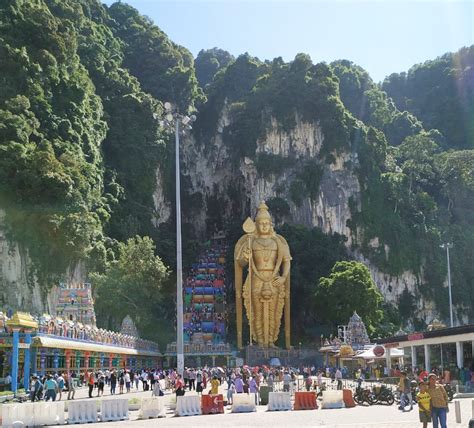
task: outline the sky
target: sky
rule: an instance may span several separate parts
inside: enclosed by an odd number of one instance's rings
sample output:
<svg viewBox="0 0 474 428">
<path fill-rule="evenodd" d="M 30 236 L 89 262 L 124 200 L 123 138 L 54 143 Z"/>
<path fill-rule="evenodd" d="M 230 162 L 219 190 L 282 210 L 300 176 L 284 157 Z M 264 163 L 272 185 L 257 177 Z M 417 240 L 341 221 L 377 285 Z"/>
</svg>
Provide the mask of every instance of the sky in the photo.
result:
<svg viewBox="0 0 474 428">
<path fill-rule="evenodd" d="M 300 52 L 309 54 L 314 62 L 330 62 L 337 59 L 347 59 L 365 68 L 377 83 L 390 73 L 406 71 L 413 65 L 474 44 L 474 1 L 382 0 L 375 1 L 345 0 L 272 0 L 216 0 L 212 1 L 196 0 L 129 0 L 125 1 L 149 17 L 175 42 L 186 47 L 196 56 L 200 50 L 216 47 L 226 50 L 235 56 L 246 52 L 263 60 L 281 56 L 286 61 L 290 61 Z M 106 0 L 109 6 L 114 1 Z"/>
</svg>

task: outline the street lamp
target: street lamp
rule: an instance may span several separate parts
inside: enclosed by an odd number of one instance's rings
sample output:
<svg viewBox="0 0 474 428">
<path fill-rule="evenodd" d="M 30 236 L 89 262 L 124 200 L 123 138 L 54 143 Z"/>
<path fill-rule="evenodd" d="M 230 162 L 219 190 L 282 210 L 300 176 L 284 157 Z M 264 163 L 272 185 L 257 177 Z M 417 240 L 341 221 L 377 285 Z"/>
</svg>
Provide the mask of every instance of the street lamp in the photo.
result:
<svg viewBox="0 0 474 428">
<path fill-rule="evenodd" d="M 451 286 L 451 279 L 450 264 L 449 249 L 454 247 L 452 243 L 444 243 L 439 247 L 445 249 L 446 249 L 447 260 L 448 282 L 449 298 L 450 320 L 450 326 L 452 327 L 454 326 L 453 321 L 452 297 Z"/>
<path fill-rule="evenodd" d="M 176 185 L 176 231 L 177 277 L 177 369 L 179 374 L 183 375 L 184 369 L 183 316 L 183 300 L 182 277 L 182 248 L 181 225 L 180 179 L 179 142 L 180 132 L 184 134 L 186 131 L 191 129 L 191 125 L 196 119 L 196 115 L 188 116 L 180 114 L 177 108 L 173 107 L 172 103 L 164 102 L 165 113 L 164 118 L 160 123 L 164 128 L 170 131 L 174 130 L 175 134 L 175 165 L 176 171 L 175 175 Z"/>
</svg>

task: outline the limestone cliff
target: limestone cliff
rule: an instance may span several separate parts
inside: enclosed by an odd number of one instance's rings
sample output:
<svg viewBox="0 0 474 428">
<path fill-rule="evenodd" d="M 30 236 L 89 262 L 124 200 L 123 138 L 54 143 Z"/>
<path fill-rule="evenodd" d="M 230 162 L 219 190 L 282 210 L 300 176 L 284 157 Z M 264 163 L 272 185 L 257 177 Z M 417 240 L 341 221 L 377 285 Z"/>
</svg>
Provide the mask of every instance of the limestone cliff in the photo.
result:
<svg viewBox="0 0 474 428">
<path fill-rule="evenodd" d="M 8 239 L 6 232 L 4 219 L 5 215 L 4 211 L 0 209 L 0 308 L 6 309 L 27 311 L 38 315 L 44 313 L 55 313 L 54 303 L 57 284 L 42 283 L 38 278 L 34 264 L 29 256 L 28 251 L 17 243 Z M 63 281 L 84 282 L 86 277 L 86 270 L 83 263 L 79 262 L 65 272 L 64 273 Z"/>
<path fill-rule="evenodd" d="M 287 165 L 277 172 L 265 175 L 259 172 L 255 160 L 245 157 L 237 163 L 225 141 L 225 128 L 230 125 L 230 115 L 226 104 L 220 115 L 216 132 L 208 142 L 198 144 L 193 134 L 187 137 L 181 148 L 184 162 L 184 174 L 189 177 L 191 186 L 185 191 L 201 199 L 200 209 L 196 210 L 188 206 L 183 206 L 196 231 L 203 236 L 228 225 L 233 220 L 255 213 L 260 200 L 271 201 L 276 198 L 281 198 L 289 205 L 289 211 L 282 220 L 312 227 L 317 226 L 327 233 L 337 233 L 345 236 L 347 248 L 351 256 L 367 264 L 377 285 L 387 301 L 396 305 L 404 289 L 414 296 L 417 308 L 423 319 L 430 320 L 438 315 L 434 305 L 421 297 L 418 289 L 424 278 L 406 270 L 402 275 L 393 276 L 383 272 L 360 252 L 348 223 L 352 216 L 350 203 L 360 210 L 360 186 L 356 171 L 358 163 L 357 153 L 333 153 L 333 161 L 329 164 L 319 155 L 324 142 L 324 135 L 317 121 L 310 123 L 304 121 L 296 115 L 296 127 L 286 132 L 273 117 L 264 137 L 257 141 L 256 155 L 265 154 L 288 160 Z M 302 163 L 313 160 L 322 172 L 316 197 L 306 195 L 298 204 L 293 201 L 291 193 L 292 184 L 297 179 Z M 209 216 L 215 216 L 214 209 L 218 209 L 220 217 L 216 223 L 209 223 Z M 218 207 L 211 204 L 218 200 Z M 379 245 L 376 238 L 372 245 Z"/>
</svg>

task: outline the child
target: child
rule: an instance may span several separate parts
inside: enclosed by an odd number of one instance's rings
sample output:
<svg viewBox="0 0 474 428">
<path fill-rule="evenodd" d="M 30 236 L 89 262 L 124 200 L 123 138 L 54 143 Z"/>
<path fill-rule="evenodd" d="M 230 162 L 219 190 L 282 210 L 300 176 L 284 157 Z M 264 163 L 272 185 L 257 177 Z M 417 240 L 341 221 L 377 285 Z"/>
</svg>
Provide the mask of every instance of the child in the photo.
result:
<svg viewBox="0 0 474 428">
<path fill-rule="evenodd" d="M 420 422 L 424 423 L 423 424 L 423 428 L 427 428 L 429 423 L 431 422 L 431 397 L 427 390 L 427 385 L 424 381 L 420 381 L 419 386 L 420 392 L 418 392 L 417 397 L 419 412 Z"/>
</svg>

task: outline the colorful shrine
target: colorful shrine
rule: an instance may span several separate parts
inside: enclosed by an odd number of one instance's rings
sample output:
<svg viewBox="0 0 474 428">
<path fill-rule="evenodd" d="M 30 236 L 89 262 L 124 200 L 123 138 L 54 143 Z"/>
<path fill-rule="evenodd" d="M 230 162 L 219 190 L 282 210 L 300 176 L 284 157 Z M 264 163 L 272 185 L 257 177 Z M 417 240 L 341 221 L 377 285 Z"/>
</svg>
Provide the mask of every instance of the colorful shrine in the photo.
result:
<svg viewBox="0 0 474 428">
<path fill-rule="evenodd" d="M 18 378 L 27 390 L 30 374 L 37 373 L 42 375 L 55 372 L 74 372 L 78 375 L 83 372 L 90 370 L 129 368 L 133 370 L 159 366 L 161 362 L 161 354 L 156 343 L 139 338 L 131 317 L 125 317 L 120 333 L 98 328 L 95 324 L 95 315 L 90 285 L 86 284 L 61 285 L 57 295 L 57 316 L 45 314 L 37 318 L 28 313 L 16 312 L 10 319 L 0 311 L 0 370 L 4 378 L 9 373 L 12 377 L 12 389 L 15 393 L 19 387 Z"/>
</svg>

